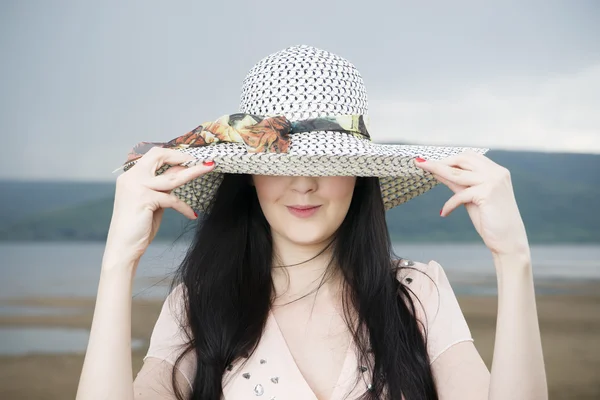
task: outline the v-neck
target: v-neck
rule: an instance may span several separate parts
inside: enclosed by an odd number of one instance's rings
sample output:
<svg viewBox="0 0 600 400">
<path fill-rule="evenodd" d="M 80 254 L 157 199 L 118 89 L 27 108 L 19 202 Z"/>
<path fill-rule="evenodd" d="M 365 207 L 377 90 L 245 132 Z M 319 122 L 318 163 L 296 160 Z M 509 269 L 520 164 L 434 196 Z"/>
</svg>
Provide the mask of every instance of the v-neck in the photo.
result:
<svg viewBox="0 0 600 400">
<path fill-rule="evenodd" d="M 224 399 L 231 400 L 260 396 L 266 400 L 284 399 L 289 400 L 341 400 L 358 398 L 364 391 L 366 386 L 357 381 L 358 362 L 356 357 L 354 340 L 351 340 L 347 348 L 337 381 L 328 399 L 319 399 L 300 370 L 285 339 L 273 312 L 269 310 L 265 328 L 257 347 L 250 357 L 243 362 L 235 363 L 224 376 L 223 383 Z"/>
<path fill-rule="evenodd" d="M 342 398 L 343 390 L 348 386 L 343 384 L 347 379 L 348 374 L 352 368 L 349 364 L 353 361 L 353 341 L 352 338 L 346 350 L 344 358 L 340 372 L 332 390 L 329 399 L 318 399 L 318 398 L 302 373 L 291 352 L 291 350 L 287 342 L 272 310 L 269 310 L 267 322 L 267 328 L 271 330 L 274 335 L 270 338 L 275 342 L 270 344 L 281 348 L 282 354 L 290 367 L 289 372 L 293 374 L 296 381 L 303 386 L 304 391 L 309 394 L 311 399 L 318 400 L 336 400 Z M 304 400 L 308 397 L 302 397 Z M 354 356 L 354 364 L 356 360 Z"/>
</svg>

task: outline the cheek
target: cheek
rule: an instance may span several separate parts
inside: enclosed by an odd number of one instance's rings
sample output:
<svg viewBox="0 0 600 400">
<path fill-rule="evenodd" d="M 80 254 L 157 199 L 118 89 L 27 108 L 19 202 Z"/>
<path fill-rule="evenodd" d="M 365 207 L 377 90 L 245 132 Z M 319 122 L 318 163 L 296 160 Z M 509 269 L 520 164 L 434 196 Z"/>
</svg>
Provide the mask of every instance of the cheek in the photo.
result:
<svg viewBox="0 0 600 400">
<path fill-rule="evenodd" d="M 271 228 L 276 229 L 281 222 L 282 216 L 282 212 L 288 210 L 281 210 L 282 206 L 278 205 L 285 196 L 287 186 L 286 177 L 278 176 L 267 176 L 261 175 L 253 177 L 254 186 L 256 189 L 256 193 L 260 207 Z"/>
<path fill-rule="evenodd" d="M 322 177 L 320 185 L 322 189 L 322 196 L 332 203 L 337 203 L 340 205 L 345 204 L 350 205 L 356 182 L 356 177 Z"/>
<path fill-rule="evenodd" d="M 286 188 L 288 185 L 286 181 L 287 177 L 275 176 L 264 176 L 253 176 L 253 181 L 261 207 L 265 215 L 268 214 L 270 209 L 275 206 L 272 205 L 284 196 Z"/>
<path fill-rule="evenodd" d="M 353 196 L 356 179 L 355 177 L 324 177 L 322 188 L 323 188 L 322 195 L 327 200 L 328 204 L 326 211 L 326 222 L 329 228 L 332 232 L 338 229 L 346 216 Z"/>
</svg>

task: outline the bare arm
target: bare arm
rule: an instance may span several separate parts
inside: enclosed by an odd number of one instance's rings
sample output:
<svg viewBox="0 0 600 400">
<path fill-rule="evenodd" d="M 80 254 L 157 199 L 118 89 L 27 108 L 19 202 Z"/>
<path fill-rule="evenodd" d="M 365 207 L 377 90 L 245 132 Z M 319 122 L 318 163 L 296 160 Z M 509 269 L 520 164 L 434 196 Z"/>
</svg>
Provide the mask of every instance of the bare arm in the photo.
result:
<svg viewBox="0 0 600 400">
<path fill-rule="evenodd" d="M 171 380 L 173 366 L 162 360 L 150 357 L 145 361 L 134 381 L 132 377 L 131 342 L 131 283 L 137 262 L 125 263 L 121 266 L 112 265 L 105 255 L 107 261 L 103 263 L 98 293 L 87 351 L 80 380 L 77 398 L 110 399 L 162 400 L 175 398 Z M 176 382 L 186 395 L 190 395 L 190 389 L 182 373 L 176 369 Z M 109 386 L 103 382 L 113 382 Z M 89 397 L 89 393 L 93 393 L 93 397 Z"/>
<path fill-rule="evenodd" d="M 440 390 L 444 399 L 520 399 L 527 400 L 548 399 L 548 394 L 535 299 L 530 251 L 526 231 L 515 198 L 509 171 L 480 154 L 467 152 L 439 161 L 417 161 L 417 165 L 430 172 L 439 180 L 450 188 L 455 193 L 443 206 L 440 215 L 445 217 L 460 205 L 464 205 L 476 230 L 492 253 L 498 281 L 498 315 L 492 369 L 487 397 L 483 396 L 481 388 L 485 388 L 485 378 L 471 380 L 471 376 L 482 376 L 481 367 L 472 354 L 474 347 L 461 346 L 461 351 L 456 350 L 443 355 L 434 363 L 443 386 Z M 461 364 L 460 359 L 464 357 L 466 361 Z M 451 374 L 457 378 L 448 379 Z"/>
<path fill-rule="evenodd" d="M 161 175 L 156 176 L 156 171 L 164 164 L 178 165 L 195 159 L 191 156 L 172 149 L 153 148 L 140 159 L 135 166 L 120 176 L 117 180 L 113 213 L 102 263 L 97 297 L 88 345 L 77 392 L 76 400 L 125 400 L 158 398 L 152 395 L 134 396 L 131 345 L 131 314 L 132 284 L 139 261 L 158 231 L 165 208 L 173 208 L 191 219 L 197 218 L 191 207 L 170 193 L 175 188 L 211 170 L 213 165 L 204 165 L 190 167 L 174 166 Z M 158 381 L 165 374 L 161 368 L 152 369 Z M 143 375 L 150 379 L 146 374 L 150 371 L 147 367 Z"/>
<path fill-rule="evenodd" d="M 531 270 L 531 263 L 528 256 L 510 256 L 494 257 L 495 265 L 498 272 L 498 312 L 492 369 L 490 374 L 473 344 L 469 342 L 460 343 L 447 350 L 432 364 L 433 371 L 441 400 L 526 399 L 548 399 L 547 387 Z"/>
<path fill-rule="evenodd" d="M 494 263 L 497 271 L 498 283 L 498 313 L 490 387 L 490 399 L 522 398 L 527 399 L 547 399 L 548 395 L 546 377 L 533 283 L 531 260 L 529 254 L 521 255 L 513 255 L 494 256 Z"/>
<path fill-rule="evenodd" d="M 131 350 L 131 311 L 132 283 L 138 261 L 121 259 L 105 254 L 102 266 L 93 320 L 87 349 L 77 392 L 77 400 L 99 399 L 119 399 L 125 400 L 134 399 Z"/>
</svg>

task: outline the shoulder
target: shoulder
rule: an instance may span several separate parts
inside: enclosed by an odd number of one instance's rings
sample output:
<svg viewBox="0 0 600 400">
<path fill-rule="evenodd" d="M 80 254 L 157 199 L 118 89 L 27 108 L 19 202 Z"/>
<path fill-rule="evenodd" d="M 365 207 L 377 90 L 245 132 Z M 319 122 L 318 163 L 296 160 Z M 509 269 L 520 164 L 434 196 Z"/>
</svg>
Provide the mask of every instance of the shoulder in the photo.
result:
<svg viewBox="0 0 600 400">
<path fill-rule="evenodd" d="M 399 262 L 396 277 L 398 281 L 406 287 L 413 301 L 418 318 L 422 320 L 426 326 L 431 327 L 441 317 L 445 310 L 452 309 L 456 309 L 458 306 L 456 297 L 442 265 L 435 260 L 431 260 L 427 263 L 411 260 L 404 259 Z"/>
<path fill-rule="evenodd" d="M 187 320 L 185 300 L 185 286 L 179 283 L 166 298 L 154 327 L 150 340 L 149 347 L 149 353 L 156 352 L 165 355 L 186 344 L 191 334 Z"/>
<path fill-rule="evenodd" d="M 396 273 L 396 277 L 407 289 L 413 301 L 416 317 L 422 324 L 425 329 L 429 357 L 431 363 L 442 353 L 455 344 L 464 341 L 472 341 L 471 334 L 457 299 L 443 268 L 437 261 L 432 260 L 427 263 L 408 260 L 401 260 Z"/>
<path fill-rule="evenodd" d="M 186 318 L 185 309 L 186 311 L 187 292 L 183 283 L 180 283 L 173 287 L 171 291 L 164 300 L 159 318 L 159 322 L 165 321 L 172 322 L 176 322 L 180 325 L 184 324 Z"/>
<path fill-rule="evenodd" d="M 174 366 L 182 352 L 186 349 L 190 341 L 191 335 L 186 315 L 185 294 L 185 286 L 182 284 L 177 284 L 166 298 L 151 335 L 147 352 L 144 358 L 145 362 L 153 358 L 164 361 Z M 187 352 L 177 367 L 184 376 L 188 382 L 191 382 L 195 374 L 195 356 L 194 352 Z"/>
<path fill-rule="evenodd" d="M 397 265 L 396 276 L 397 280 L 413 290 L 427 290 L 431 289 L 439 284 L 449 284 L 443 267 L 436 260 L 431 260 L 427 263 L 406 259 L 399 259 L 396 264 Z"/>
<path fill-rule="evenodd" d="M 187 299 L 187 291 L 185 286 L 182 282 L 173 287 L 173 288 L 168 295 L 165 302 L 170 306 L 174 306 L 181 307 Z"/>
</svg>

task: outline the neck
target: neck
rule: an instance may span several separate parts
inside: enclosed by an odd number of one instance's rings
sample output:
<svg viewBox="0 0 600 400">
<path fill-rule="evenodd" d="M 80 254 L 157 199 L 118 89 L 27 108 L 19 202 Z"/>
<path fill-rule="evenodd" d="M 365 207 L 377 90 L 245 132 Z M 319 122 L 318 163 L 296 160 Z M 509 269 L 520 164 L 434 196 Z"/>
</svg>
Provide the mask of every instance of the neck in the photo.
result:
<svg viewBox="0 0 600 400">
<path fill-rule="evenodd" d="M 274 258 L 272 276 L 276 295 L 275 304 L 284 304 L 302 298 L 313 299 L 318 290 L 318 294 L 333 294 L 339 291 L 340 278 L 337 273 L 337 268 L 332 262 L 332 245 L 328 246 L 332 239 L 319 243 L 302 245 L 291 242 L 274 234 L 273 238 Z"/>
</svg>

